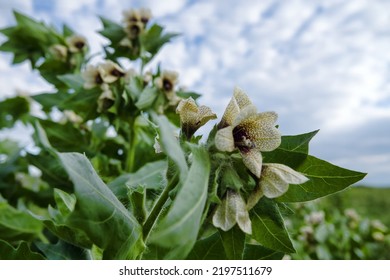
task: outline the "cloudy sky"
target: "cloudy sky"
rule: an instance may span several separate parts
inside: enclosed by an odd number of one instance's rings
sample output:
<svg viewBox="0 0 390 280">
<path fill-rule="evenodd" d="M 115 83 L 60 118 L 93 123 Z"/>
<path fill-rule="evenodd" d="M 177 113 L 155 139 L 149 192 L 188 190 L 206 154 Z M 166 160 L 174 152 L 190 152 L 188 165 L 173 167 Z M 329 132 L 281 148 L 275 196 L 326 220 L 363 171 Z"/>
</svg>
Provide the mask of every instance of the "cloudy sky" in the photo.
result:
<svg viewBox="0 0 390 280">
<path fill-rule="evenodd" d="M 122 17 L 122 10 L 131 8 L 148 7 L 152 10 L 155 20 L 171 31 L 183 34 L 166 46 L 153 63 L 161 62 L 162 68 L 179 71 L 181 85 L 204 94 L 199 103 L 210 106 L 220 117 L 236 85 L 243 88 L 261 111 L 276 111 L 279 115 L 280 130 L 285 135 L 298 134 L 320 129 L 319 133 L 312 141 L 311 154 L 347 168 L 369 173 L 363 183 L 374 186 L 390 186 L 390 0 L 291 0 L 287 1 L 269 0 L 256 1 L 250 0 L 217 0 L 213 1 L 175 0 L 164 1 L 154 0 L 141 1 L 105 0 L 12 0 L 0 0 L 0 29 L 14 22 L 12 11 L 14 9 L 44 21 L 58 25 L 66 23 L 88 38 L 93 52 L 98 52 L 104 39 L 95 32 L 102 27 L 96 15 L 101 15 L 119 22 Z M 0 53 L 0 99 L 12 95 L 18 90 L 37 93 L 51 88 L 31 70 L 27 64 L 10 67 L 11 55 Z"/>
</svg>

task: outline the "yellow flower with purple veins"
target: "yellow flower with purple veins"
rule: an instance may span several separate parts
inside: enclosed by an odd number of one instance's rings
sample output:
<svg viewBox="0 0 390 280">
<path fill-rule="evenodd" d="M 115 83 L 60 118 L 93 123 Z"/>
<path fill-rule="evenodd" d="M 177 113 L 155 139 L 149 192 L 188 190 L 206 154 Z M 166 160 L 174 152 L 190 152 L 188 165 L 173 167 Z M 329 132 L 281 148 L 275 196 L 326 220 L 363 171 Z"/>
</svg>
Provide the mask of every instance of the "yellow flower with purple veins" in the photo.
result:
<svg viewBox="0 0 390 280">
<path fill-rule="evenodd" d="M 184 100 L 181 100 L 177 107 L 176 111 L 180 116 L 181 126 L 181 130 L 186 136 L 189 140 L 197 130 L 211 119 L 215 119 L 218 117 L 213 113 L 209 107 L 205 106 L 198 106 L 192 97 L 189 98 Z"/>
<path fill-rule="evenodd" d="M 237 149 L 240 151 L 244 163 L 247 167 L 256 177 L 260 178 L 262 167 L 262 160 L 261 151 L 271 151 L 277 148 L 281 142 L 281 134 L 275 126 L 277 118 L 277 114 L 273 112 L 258 113 L 256 108 L 251 102 L 245 93 L 240 88 L 235 88 L 233 96 L 224 113 L 215 138 L 215 145 L 218 150 L 223 151 L 231 152 Z"/>
</svg>

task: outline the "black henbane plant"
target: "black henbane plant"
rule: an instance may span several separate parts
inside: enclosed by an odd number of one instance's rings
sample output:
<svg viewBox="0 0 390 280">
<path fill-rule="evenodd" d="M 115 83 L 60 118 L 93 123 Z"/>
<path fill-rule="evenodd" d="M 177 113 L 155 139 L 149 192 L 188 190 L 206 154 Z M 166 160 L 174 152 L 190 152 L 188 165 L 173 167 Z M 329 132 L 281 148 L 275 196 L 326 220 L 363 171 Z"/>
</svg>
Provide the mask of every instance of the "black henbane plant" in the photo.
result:
<svg viewBox="0 0 390 280">
<path fill-rule="evenodd" d="M 0 50 L 14 54 L 14 64 L 26 61 L 56 90 L 31 96 L 17 96 L 0 102 L 0 129 L 13 127 L 19 122 L 34 129 L 33 140 L 35 149 L 27 149 L 10 140 L 0 141 L 0 259 L 276 259 L 295 251 L 283 221 L 283 215 L 293 214 L 287 203 L 308 201 L 342 190 L 363 178 L 365 174 L 341 168 L 309 155 L 309 141 L 318 131 L 292 136 L 281 136 L 277 126 L 277 114 L 273 112 L 259 112 L 242 89 L 236 88 L 223 116 L 204 142 L 194 135 L 201 126 L 217 117 L 209 107 L 196 104 L 199 94 L 178 89 L 178 72 L 158 68 L 153 71 L 144 70 L 165 43 L 178 34 L 166 33 L 160 25 L 151 22 L 151 12 L 146 9 L 125 11 L 122 25 L 101 17 L 103 28 L 99 33 L 109 39 L 99 63 L 92 63 L 87 40 L 65 25 L 61 32 L 15 11 L 17 25 L 0 31 L 9 39 L 1 45 Z M 140 70 L 125 69 L 120 62 L 126 59 L 139 62 Z M 30 109 L 33 103 L 39 104 L 42 112 L 38 117 Z M 180 127 L 180 135 L 175 134 Z"/>
</svg>

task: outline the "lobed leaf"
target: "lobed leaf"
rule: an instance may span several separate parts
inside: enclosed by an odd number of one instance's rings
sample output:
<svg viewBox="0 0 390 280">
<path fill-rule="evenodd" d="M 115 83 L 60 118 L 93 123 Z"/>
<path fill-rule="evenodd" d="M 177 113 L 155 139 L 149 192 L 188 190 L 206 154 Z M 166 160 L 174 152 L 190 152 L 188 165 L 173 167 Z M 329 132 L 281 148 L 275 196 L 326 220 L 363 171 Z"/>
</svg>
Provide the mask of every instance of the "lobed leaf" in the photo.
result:
<svg viewBox="0 0 390 280">
<path fill-rule="evenodd" d="M 32 251 L 31 250 L 27 242 L 23 241 L 19 244 L 16 248 L 7 242 L 3 240 L 0 240 L 0 259 L 3 260 L 44 260 L 44 257 L 41 255 Z"/>
</svg>

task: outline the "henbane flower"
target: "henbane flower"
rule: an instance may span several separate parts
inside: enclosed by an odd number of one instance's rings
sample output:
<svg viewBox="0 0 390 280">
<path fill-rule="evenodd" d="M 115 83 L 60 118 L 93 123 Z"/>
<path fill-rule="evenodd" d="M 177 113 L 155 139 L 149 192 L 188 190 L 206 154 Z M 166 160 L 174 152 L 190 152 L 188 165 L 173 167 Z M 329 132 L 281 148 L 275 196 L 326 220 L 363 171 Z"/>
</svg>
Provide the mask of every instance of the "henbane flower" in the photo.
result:
<svg viewBox="0 0 390 280">
<path fill-rule="evenodd" d="M 66 42 L 69 48 L 69 51 L 73 53 L 81 52 L 87 45 L 87 41 L 85 37 L 80 35 L 73 35 L 67 38 L 66 37 Z"/>
<path fill-rule="evenodd" d="M 99 68 L 99 66 L 88 65 L 86 69 L 82 74 L 82 78 L 84 79 L 84 88 L 87 89 L 91 89 L 97 86 L 99 86 L 103 84 L 103 80 L 101 75 L 101 71 Z"/>
<path fill-rule="evenodd" d="M 175 105 L 177 104 L 179 100 L 175 92 L 175 87 L 178 83 L 178 73 L 175 71 L 171 71 L 166 70 L 162 71 L 161 75 L 154 80 L 154 82 L 157 87 L 164 92 L 170 104 L 171 105 Z"/>
<path fill-rule="evenodd" d="M 181 127 L 182 132 L 186 135 L 187 139 L 190 139 L 197 129 L 198 129 L 210 120 L 218 117 L 213 113 L 210 108 L 206 106 L 202 106 L 198 107 L 193 98 L 191 97 L 185 100 L 181 100 L 177 107 L 176 112 L 180 115 Z"/>
<path fill-rule="evenodd" d="M 125 75 L 125 71 L 117 64 L 112 61 L 108 60 L 105 61 L 105 62 L 101 64 L 99 68 L 101 76 L 101 77 L 105 83 L 112 83 L 119 79 L 120 77 L 124 77 Z"/>
<path fill-rule="evenodd" d="M 302 174 L 285 165 L 281 164 L 273 163 L 268 163 L 263 165 L 260 178 L 258 184 L 256 188 L 249 197 L 247 204 L 248 210 L 255 206 L 260 199 L 264 196 L 268 198 L 276 198 L 281 196 L 287 192 L 290 184 L 301 184 L 307 182 L 309 179 Z"/>
<path fill-rule="evenodd" d="M 244 163 L 251 172 L 259 178 L 261 174 L 262 160 L 261 151 L 271 151 L 277 148 L 281 142 L 281 134 L 275 126 L 277 118 L 277 114 L 273 112 L 258 113 L 256 108 L 251 102 L 245 93 L 240 88 L 235 88 L 233 96 L 224 113 L 215 138 L 216 147 L 221 151 L 231 152 L 236 149 L 240 151 Z"/>
</svg>

